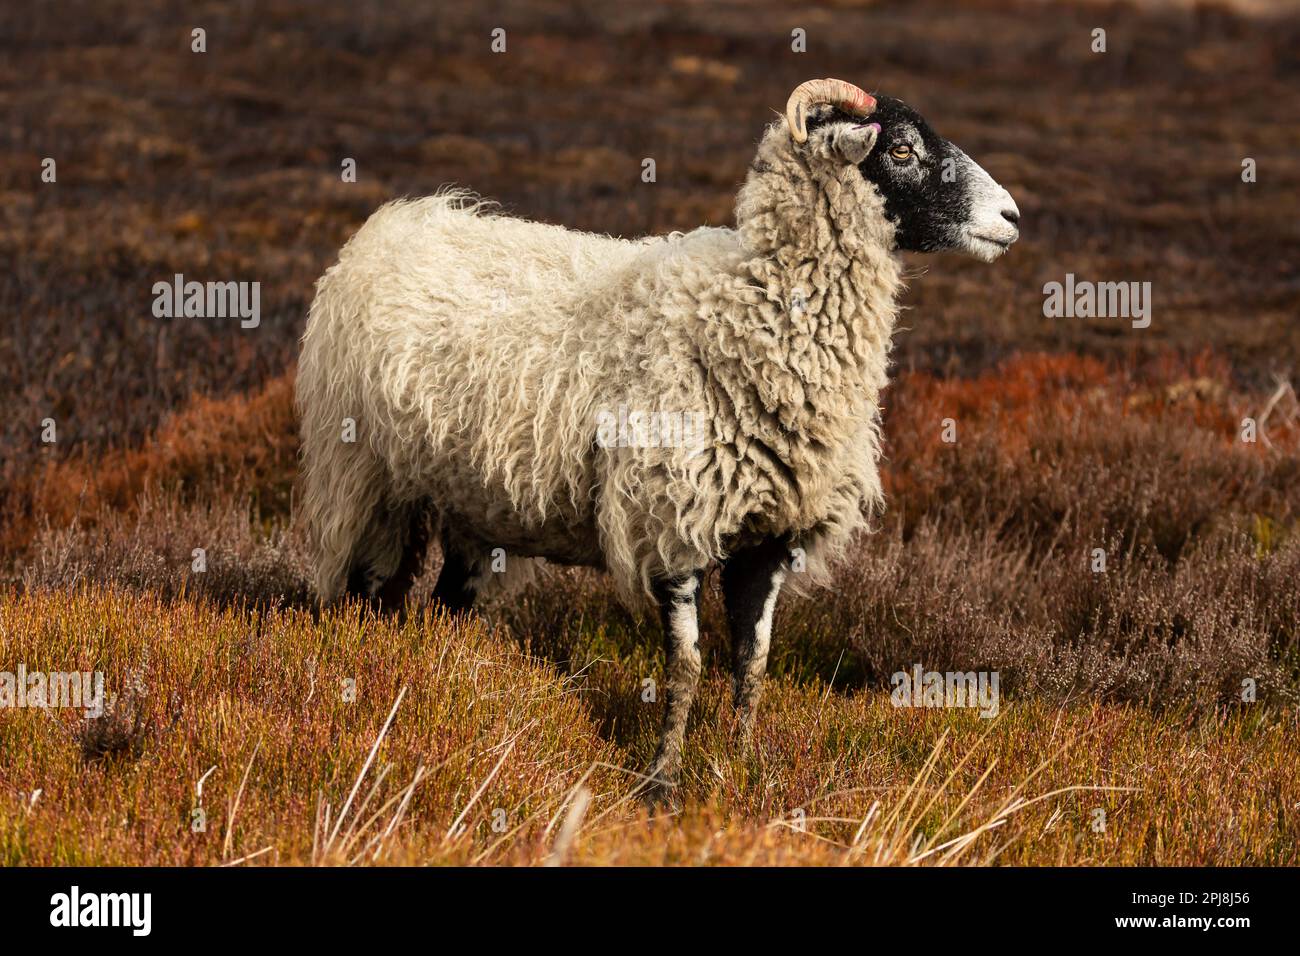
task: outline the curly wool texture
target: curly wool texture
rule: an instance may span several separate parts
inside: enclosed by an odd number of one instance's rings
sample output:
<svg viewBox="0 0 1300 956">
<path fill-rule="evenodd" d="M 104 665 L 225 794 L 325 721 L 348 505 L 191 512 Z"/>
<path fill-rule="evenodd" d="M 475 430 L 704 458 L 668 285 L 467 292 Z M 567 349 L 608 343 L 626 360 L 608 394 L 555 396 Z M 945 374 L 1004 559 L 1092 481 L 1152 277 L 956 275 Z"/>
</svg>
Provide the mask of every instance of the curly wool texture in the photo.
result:
<svg viewBox="0 0 1300 956">
<path fill-rule="evenodd" d="M 794 145 L 783 122 L 768 127 L 737 202 L 737 226 L 627 241 L 504 217 L 460 191 L 384 205 L 367 221 L 320 280 L 303 342 L 297 385 L 303 437 L 303 515 L 317 562 L 317 588 L 324 601 L 339 594 L 351 566 L 363 558 L 382 577 L 399 563 L 403 524 L 431 506 L 447 540 L 480 562 L 492 551 L 605 567 L 629 603 L 648 595 L 653 579 L 688 575 L 762 535 L 784 536 L 807 555 L 806 573 L 790 576 L 795 585 L 826 582 L 829 566 L 883 502 L 878 474 L 879 408 L 901 280 L 882 201 L 875 188 L 833 153 L 835 127 L 819 129 L 802 148 Z M 697 414 L 707 425 L 703 441 L 666 447 L 599 447 L 597 417 L 620 410 Z M 356 442 L 340 440 L 346 418 L 356 422 Z"/>
</svg>

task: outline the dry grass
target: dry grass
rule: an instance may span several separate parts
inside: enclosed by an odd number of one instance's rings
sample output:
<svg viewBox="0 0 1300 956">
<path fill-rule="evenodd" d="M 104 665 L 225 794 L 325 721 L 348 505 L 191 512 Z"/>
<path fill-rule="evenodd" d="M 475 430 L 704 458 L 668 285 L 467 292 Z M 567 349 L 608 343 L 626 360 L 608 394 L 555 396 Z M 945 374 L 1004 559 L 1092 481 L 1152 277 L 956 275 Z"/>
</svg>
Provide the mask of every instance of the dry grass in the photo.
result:
<svg viewBox="0 0 1300 956">
<path fill-rule="evenodd" d="M 1295 863 L 1297 858 L 1295 719 L 1244 707 L 1192 723 L 1180 715 L 1098 704 L 1060 710 L 1034 701 L 1012 704 L 992 724 L 961 711 L 896 711 L 881 692 L 833 693 L 816 681 L 777 680 L 769 687 L 753 750 L 742 753 L 726 733 L 723 675 L 708 677 L 686 771 L 687 809 L 679 817 L 650 819 L 627 795 L 651 739 L 656 707 L 640 703 L 640 682 L 613 683 L 601 664 L 569 677 L 481 626 L 425 617 L 401 627 L 345 612 L 315 621 L 299 611 L 230 611 L 93 588 L 67 594 L 6 595 L 0 603 L 0 653 L 33 669 L 102 668 L 111 693 L 137 681 L 144 731 L 135 750 L 89 761 L 79 744 L 81 715 L 17 709 L 0 715 L 0 863 L 9 864 L 432 863 L 543 863 L 561 846 L 567 863 L 687 863 Z M 610 739 L 593 715 L 595 697 L 621 695 L 626 724 Z M 584 792 L 591 803 L 576 820 L 570 809 Z M 358 679 L 354 702 L 342 692 L 348 678 Z M 193 830 L 196 806 L 206 814 L 203 831 Z M 1097 809 L 1105 811 L 1106 828 L 1094 830 Z"/>
</svg>

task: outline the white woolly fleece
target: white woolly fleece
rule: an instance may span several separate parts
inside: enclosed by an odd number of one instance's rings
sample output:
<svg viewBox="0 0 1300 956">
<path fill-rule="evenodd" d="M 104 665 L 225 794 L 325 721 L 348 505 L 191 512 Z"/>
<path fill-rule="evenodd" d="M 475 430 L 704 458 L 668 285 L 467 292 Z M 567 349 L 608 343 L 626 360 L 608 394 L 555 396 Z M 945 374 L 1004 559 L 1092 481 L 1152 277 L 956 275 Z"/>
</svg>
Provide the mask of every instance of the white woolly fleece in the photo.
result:
<svg viewBox="0 0 1300 956">
<path fill-rule="evenodd" d="M 648 595 L 652 578 L 690 574 L 758 536 L 786 534 L 808 553 L 808 573 L 790 581 L 825 582 L 827 567 L 880 505 L 878 395 L 884 384 L 901 276 L 882 199 L 854 168 L 833 156 L 834 126 L 817 130 L 805 147 L 795 147 L 783 121 L 768 127 L 737 203 L 737 225 L 628 242 L 500 216 L 463 191 L 386 204 L 367 221 L 320 280 L 303 341 L 296 390 L 302 421 L 302 512 L 317 561 L 317 590 L 327 602 L 341 592 L 351 560 L 365 553 L 382 575 L 398 565 L 402 523 L 428 501 L 448 534 L 472 556 L 502 547 L 509 554 L 605 567 L 630 603 Z M 703 413 L 711 431 L 703 447 L 597 447 L 597 413 L 620 408 Z M 357 442 L 339 440 L 346 417 L 357 422 Z"/>
</svg>

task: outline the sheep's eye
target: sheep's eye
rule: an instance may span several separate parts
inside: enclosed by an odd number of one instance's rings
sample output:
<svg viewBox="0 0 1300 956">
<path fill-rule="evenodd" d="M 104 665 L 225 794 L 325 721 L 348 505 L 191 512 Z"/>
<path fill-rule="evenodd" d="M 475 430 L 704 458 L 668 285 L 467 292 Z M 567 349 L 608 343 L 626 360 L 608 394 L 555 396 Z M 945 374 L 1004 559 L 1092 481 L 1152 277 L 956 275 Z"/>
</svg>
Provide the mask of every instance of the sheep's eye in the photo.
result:
<svg viewBox="0 0 1300 956">
<path fill-rule="evenodd" d="M 911 158 L 912 154 L 912 150 L 910 146 L 904 144 L 900 144 L 891 148 L 889 152 L 892 158 L 900 162 L 904 162 Z"/>
</svg>

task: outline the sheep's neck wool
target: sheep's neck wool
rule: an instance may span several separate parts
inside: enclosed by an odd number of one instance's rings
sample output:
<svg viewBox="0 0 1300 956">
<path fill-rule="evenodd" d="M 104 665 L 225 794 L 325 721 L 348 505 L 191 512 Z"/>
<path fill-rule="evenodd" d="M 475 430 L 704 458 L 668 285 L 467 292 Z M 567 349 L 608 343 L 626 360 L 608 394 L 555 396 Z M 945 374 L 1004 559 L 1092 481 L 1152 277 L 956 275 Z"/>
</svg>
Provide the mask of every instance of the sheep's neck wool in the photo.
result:
<svg viewBox="0 0 1300 956">
<path fill-rule="evenodd" d="M 883 388 L 901 278 L 880 194 L 853 167 L 811 151 L 796 152 L 782 123 L 768 129 L 737 203 L 738 231 L 700 230 L 670 241 L 662 260 L 673 279 L 638 291 L 664 311 L 648 330 L 642 367 L 650 384 L 675 405 L 706 408 L 712 443 L 704 454 L 643 459 L 623 473 L 612 467 L 606 485 L 626 492 L 601 499 L 606 557 L 623 555 L 628 573 L 635 567 L 644 583 L 664 568 L 701 566 L 747 540 L 776 535 L 800 550 L 804 572 L 791 577 L 793 587 L 825 582 L 829 565 L 883 503 L 879 477 L 879 392 Z M 621 536 L 621 528 L 648 527 L 657 532 L 650 536 Z M 658 487 L 645 481 L 648 474 L 662 480 Z"/>
<path fill-rule="evenodd" d="M 902 286 L 900 267 L 893 253 L 894 235 L 878 191 L 852 166 L 813 152 L 797 153 L 779 122 L 766 133 L 737 203 L 738 230 L 744 254 L 740 280 L 749 299 L 748 327 L 736 345 L 748 353 L 748 372 L 762 411 L 749 419 L 763 426 L 754 437 L 778 452 L 796 488 L 787 508 L 790 532 L 811 535 L 810 546 L 837 553 L 860 523 L 845 518 L 869 516 L 882 502 L 876 466 L 879 455 L 879 395 L 887 380 L 888 354 L 896 318 L 896 298 Z"/>
</svg>

